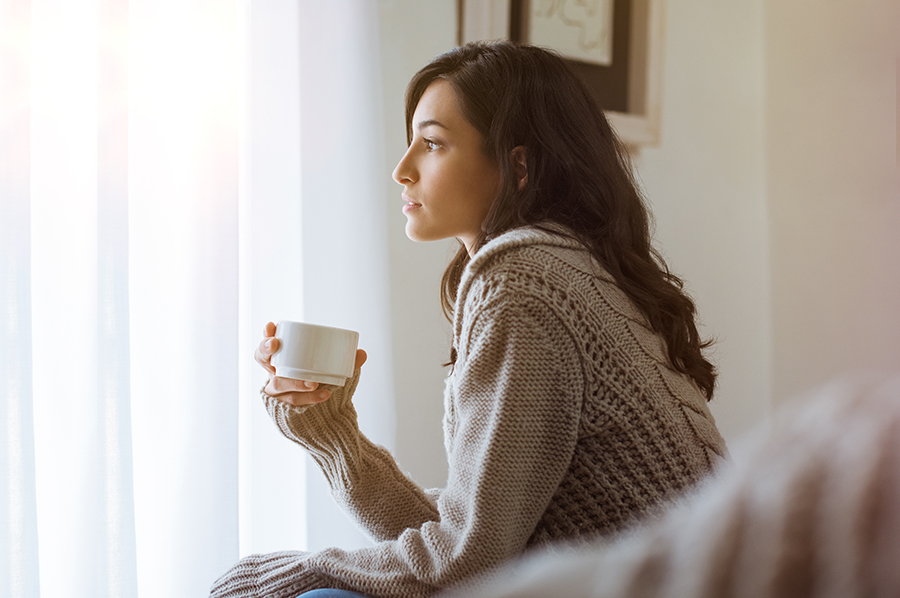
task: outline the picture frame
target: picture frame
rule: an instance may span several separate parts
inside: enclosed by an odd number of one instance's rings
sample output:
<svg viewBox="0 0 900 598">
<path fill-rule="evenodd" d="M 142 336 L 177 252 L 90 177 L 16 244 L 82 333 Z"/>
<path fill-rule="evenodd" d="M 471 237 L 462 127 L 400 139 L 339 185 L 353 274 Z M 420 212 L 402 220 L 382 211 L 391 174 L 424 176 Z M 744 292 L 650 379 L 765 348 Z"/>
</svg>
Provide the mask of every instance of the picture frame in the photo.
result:
<svg viewBox="0 0 900 598">
<path fill-rule="evenodd" d="M 621 140 L 632 149 L 659 145 L 660 135 L 662 66 L 665 16 L 664 0 L 614 0 L 613 57 L 610 67 L 598 67 L 574 61 L 569 61 L 591 89 Z M 528 42 L 527 20 L 532 0 L 458 0 L 458 39 L 460 44 L 478 40 L 511 39 Z"/>
</svg>

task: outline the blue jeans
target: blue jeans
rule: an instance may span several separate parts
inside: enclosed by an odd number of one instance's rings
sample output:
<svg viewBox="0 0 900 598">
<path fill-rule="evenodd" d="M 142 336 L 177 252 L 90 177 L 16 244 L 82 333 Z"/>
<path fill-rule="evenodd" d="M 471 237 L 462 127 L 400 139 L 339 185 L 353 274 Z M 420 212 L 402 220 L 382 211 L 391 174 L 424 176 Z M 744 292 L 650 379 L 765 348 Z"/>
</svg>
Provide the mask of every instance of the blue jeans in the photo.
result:
<svg viewBox="0 0 900 598">
<path fill-rule="evenodd" d="M 351 591 L 335 589 L 316 589 L 304 593 L 296 598 L 370 598 L 368 596 Z"/>
</svg>

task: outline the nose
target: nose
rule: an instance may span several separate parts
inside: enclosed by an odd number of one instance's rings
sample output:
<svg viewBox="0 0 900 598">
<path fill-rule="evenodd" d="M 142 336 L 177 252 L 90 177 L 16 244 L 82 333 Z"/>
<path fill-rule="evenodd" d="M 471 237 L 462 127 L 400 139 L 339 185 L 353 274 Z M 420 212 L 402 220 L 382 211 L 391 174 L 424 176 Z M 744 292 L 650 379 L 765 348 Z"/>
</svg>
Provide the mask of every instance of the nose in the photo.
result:
<svg viewBox="0 0 900 598">
<path fill-rule="evenodd" d="M 410 146 L 395 168 L 392 174 L 392 178 L 399 184 L 403 185 L 407 185 L 415 181 L 415 170 L 411 162 L 411 156 L 412 146 Z"/>
</svg>

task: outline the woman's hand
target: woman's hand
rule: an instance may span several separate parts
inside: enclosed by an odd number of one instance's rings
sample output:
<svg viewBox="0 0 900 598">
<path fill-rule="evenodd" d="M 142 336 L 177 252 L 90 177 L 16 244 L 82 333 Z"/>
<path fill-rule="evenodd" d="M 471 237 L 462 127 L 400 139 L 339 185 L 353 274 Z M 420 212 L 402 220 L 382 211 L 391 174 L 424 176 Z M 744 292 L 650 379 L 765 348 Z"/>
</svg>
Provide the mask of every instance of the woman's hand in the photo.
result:
<svg viewBox="0 0 900 598">
<path fill-rule="evenodd" d="M 264 338 L 256 350 L 254 356 L 255 360 L 268 372 L 269 380 L 264 390 L 266 394 L 274 397 L 283 402 L 297 406 L 310 405 L 327 400 L 330 395 L 330 391 L 326 389 L 318 389 L 318 383 L 291 379 L 275 376 L 275 369 L 270 362 L 271 356 L 279 349 L 279 340 L 274 337 L 276 327 L 274 323 L 270 322 L 265 325 Z M 359 368 L 366 362 L 367 354 L 363 349 L 357 349 L 354 370 Z"/>
</svg>

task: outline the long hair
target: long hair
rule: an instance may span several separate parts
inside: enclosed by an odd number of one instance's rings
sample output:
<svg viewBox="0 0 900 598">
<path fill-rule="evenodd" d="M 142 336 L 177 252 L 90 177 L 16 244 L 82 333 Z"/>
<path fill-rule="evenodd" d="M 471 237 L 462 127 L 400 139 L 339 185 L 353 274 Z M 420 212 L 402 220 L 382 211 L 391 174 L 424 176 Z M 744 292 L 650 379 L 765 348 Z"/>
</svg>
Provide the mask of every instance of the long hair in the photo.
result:
<svg viewBox="0 0 900 598">
<path fill-rule="evenodd" d="M 628 154 L 583 82 L 557 54 L 545 49 L 513 42 L 473 42 L 440 55 L 414 75 L 407 88 L 405 112 L 408 141 L 412 140 L 412 118 L 421 96 L 435 79 L 445 79 L 452 85 L 464 117 L 483 135 L 484 151 L 499 166 L 502 186 L 485 219 L 474 249 L 508 230 L 527 225 L 554 222 L 566 227 L 607 270 L 647 319 L 651 327 L 665 339 L 670 360 L 675 369 L 691 377 L 709 400 L 715 388 L 716 371 L 702 353 L 713 341 L 701 341 L 695 322 L 695 305 L 683 290 L 683 281 L 671 272 L 651 242 L 650 215 L 633 177 Z M 462 246 L 443 274 L 441 298 L 445 315 L 452 319 L 455 300 L 463 272 L 470 255 Z M 521 189 L 510 152 L 519 145 L 526 148 L 527 182 Z"/>
</svg>

